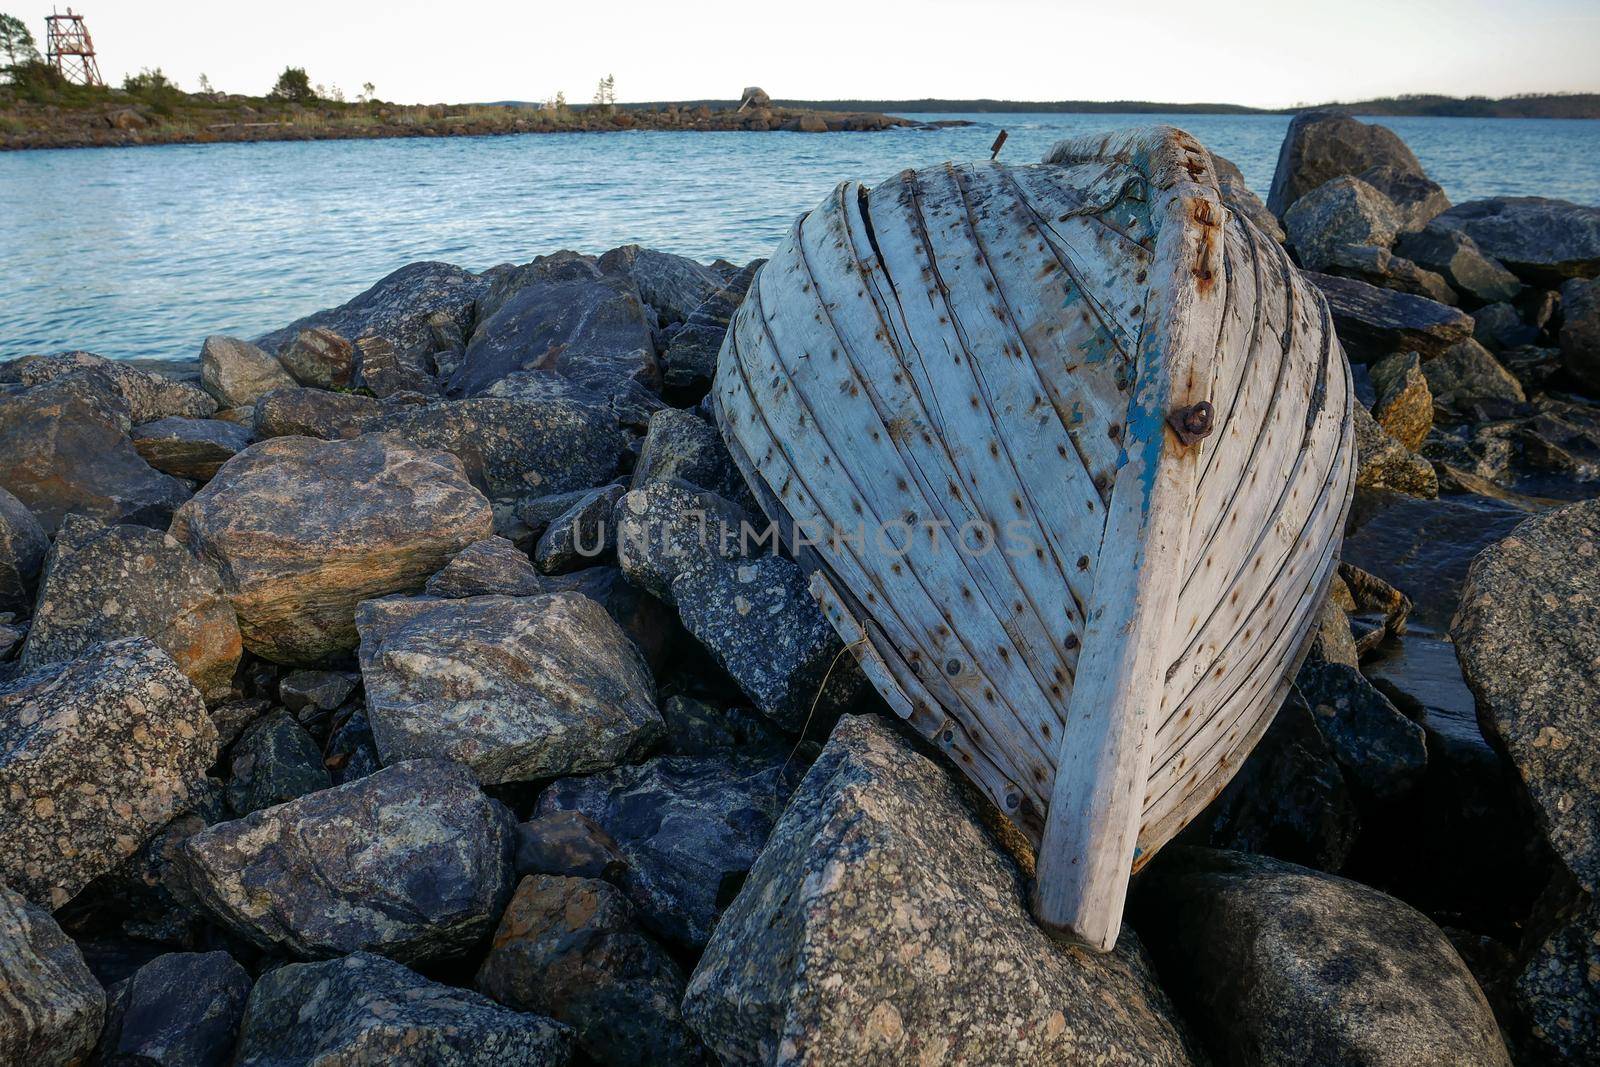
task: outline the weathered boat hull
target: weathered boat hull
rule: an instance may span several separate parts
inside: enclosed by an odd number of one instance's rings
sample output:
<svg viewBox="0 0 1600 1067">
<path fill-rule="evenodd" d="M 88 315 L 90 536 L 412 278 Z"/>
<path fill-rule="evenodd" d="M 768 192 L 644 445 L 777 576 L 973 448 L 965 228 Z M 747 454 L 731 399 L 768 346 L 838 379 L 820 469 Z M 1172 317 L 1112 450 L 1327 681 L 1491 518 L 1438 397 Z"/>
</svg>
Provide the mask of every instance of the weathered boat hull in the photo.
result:
<svg viewBox="0 0 1600 1067">
<path fill-rule="evenodd" d="M 712 404 L 730 450 L 811 577 L 817 600 L 889 705 L 945 751 L 1040 847 L 1034 908 L 1041 921 L 1099 949 L 1115 943 L 1128 876 L 1219 793 L 1274 716 L 1305 647 L 1332 572 L 1354 473 L 1350 373 L 1320 294 L 1299 276 L 1278 245 L 1222 206 L 1208 154 L 1187 134 L 1164 127 L 1060 143 L 1040 166 L 953 165 L 902 174 L 872 189 L 848 182 L 798 222 L 753 284 L 721 351 Z M 937 550 L 934 529 L 977 537 Z"/>
</svg>

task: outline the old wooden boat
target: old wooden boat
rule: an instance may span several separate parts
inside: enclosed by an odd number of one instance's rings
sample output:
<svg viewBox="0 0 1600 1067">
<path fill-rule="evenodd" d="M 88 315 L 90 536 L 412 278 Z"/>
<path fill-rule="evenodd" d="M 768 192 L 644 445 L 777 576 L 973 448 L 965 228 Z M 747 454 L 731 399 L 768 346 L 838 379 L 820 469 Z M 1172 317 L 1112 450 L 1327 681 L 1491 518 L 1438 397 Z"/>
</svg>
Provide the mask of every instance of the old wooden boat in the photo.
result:
<svg viewBox="0 0 1600 1067">
<path fill-rule="evenodd" d="M 1209 154 L 1183 131 L 1161 127 L 1059 143 L 1041 165 L 962 164 L 906 172 L 873 188 L 848 181 L 797 222 L 750 289 L 722 348 L 712 403 L 725 438 L 760 500 L 810 574 L 812 591 L 885 700 L 950 757 L 1039 847 L 1033 909 L 1043 924 L 1101 950 L 1115 944 L 1129 876 L 1219 793 L 1273 718 L 1306 646 L 1330 579 L 1353 480 L 1350 374 L 1323 301 L 1272 241 L 1223 205 Z M 969 532 L 958 547 L 906 543 L 907 529 Z M 996 551 L 982 545 L 1018 523 L 1026 535 Z"/>
</svg>

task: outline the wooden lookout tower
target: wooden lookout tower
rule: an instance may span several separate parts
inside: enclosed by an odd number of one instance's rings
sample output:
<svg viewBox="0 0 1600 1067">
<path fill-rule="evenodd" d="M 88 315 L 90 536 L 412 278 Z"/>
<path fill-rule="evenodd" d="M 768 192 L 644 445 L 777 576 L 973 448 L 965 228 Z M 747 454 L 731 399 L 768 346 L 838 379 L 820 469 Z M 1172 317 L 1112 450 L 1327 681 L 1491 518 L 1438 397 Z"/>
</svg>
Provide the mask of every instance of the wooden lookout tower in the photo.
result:
<svg viewBox="0 0 1600 1067">
<path fill-rule="evenodd" d="M 83 18 L 69 7 L 65 15 L 53 12 L 48 18 L 47 59 L 68 82 L 91 86 L 100 86 L 104 84 L 98 68 L 94 46 Z"/>
</svg>

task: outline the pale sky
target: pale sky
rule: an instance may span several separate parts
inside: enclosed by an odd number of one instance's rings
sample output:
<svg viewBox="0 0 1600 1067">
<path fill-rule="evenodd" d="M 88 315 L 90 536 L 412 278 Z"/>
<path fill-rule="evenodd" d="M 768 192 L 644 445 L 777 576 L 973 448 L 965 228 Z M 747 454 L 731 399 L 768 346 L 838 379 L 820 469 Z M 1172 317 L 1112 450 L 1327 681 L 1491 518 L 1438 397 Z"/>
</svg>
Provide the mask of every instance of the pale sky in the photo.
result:
<svg viewBox="0 0 1600 1067">
<path fill-rule="evenodd" d="M 610 0 L 556 5 L 540 0 L 269 0 L 84 0 L 74 8 L 86 16 L 108 82 L 144 67 L 159 67 L 189 90 L 203 72 L 223 91 L 264 93 L 286 65 L 304 66 L 314 82 L 342 87 L 351 97 L 369 80 L 382 98 L 405 103 L 547 98 L 562 88 L 572 102 L 588 101 L 600 76 L 613 73 L 619 101 L 734 98 L 744 85 L 758 84 L 780 99 L 986 97 L 1027 100 L 1134 99 L 1283 106 L 1414 92 L 1501 96 L 1521 92 L 1600 91 L 1600 0 L 1286 0 L 1276 3 L 1253 0 L 987 0 L 806 0 L 793 4 L 763 0 Z M 25 19 L 44 47 L 44 0 L 0 0 L 0 8 Z"/>
</svg>

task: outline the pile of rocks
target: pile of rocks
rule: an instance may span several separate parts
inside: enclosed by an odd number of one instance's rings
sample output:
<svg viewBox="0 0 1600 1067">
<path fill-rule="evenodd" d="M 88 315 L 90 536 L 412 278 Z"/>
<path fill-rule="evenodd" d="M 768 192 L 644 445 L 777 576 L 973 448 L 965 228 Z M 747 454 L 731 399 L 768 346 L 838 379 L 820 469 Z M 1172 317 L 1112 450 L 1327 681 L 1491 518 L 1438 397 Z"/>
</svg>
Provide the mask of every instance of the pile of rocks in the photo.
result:
<svg viewBox="0 0 1600 1067">
<path fill-rule="evenodd" d="M 1117 950 L 1104 957 L 1052 942 L 1027 915 L 1032 857 L 1012 827 L 883 710 L 809 595 L 801 568 L 763 537 L 758 506 L 703 408 L 725 329 L 760 267 L 698 262 L 632 245 L 595 257 L 564 252 L 478 274 L 434 262 L 404 267 L 353 300 L 251 341 L 211 336 L 195 362 L 141 367 L 73 351 L 0 366 L 0 1061 L 172 1064 L 702 1062 L 1510 1063 L 1580 1060 L 1600 1046 L 1595 646 L 1600 642 L 1600 512 L 1585 502 L 1596 456 L 1600 229 L 1591 210 L 1540 200 L 1451 205 L 1392 133 L 1333 115 L 1296 118 L 1266 205 L 1220 160 L 1226 203 L 1315 275 L 1361 378 L 1361 484 L 1345 556 L 1309 656 L 1272 728 L 1225 793 L 1140 878 Z M 771 103 L 751 89 L 743 113 L 757 118 Z"/>
</svg>

